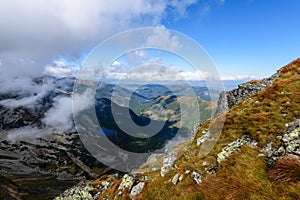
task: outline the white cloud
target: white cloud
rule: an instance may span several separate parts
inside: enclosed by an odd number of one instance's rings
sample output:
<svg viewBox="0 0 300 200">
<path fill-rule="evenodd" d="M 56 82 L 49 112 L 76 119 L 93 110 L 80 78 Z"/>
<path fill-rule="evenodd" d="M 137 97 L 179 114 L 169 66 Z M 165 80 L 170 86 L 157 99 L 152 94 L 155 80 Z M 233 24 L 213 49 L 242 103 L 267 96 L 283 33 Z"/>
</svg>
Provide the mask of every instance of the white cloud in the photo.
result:
<svg viewBox="0 0 300 200">
<path fill-rule="evenodd" d="M 116 61 L 115 61 L 110 65 L 115 66 L 120 66 L 122 64 L 120 62 Z"/>
<path fill-rule="evenodd" d="M 0 85 L 1 85 L 4 87 L 0 87 L 0 94 L 13 93 L 18 93 L 23 94 L 32 93 L 36 91 L 37 91 L 37 86 L 33 84 L 32 79 L 31 79 L 27 77 L 23 77 L 19 78 L 15 78 L 15 80 L 8 83 L 5 79 L 0 79 Z"/>
<path fill-rule="evenodd" d="M 46 136 L 51 134 L 51 132 L 47 130 L 43 130 L 41 129 L 35 128 L 28 126 L 12 130 L 7 133 L 6 140 L 10 141 L 11 142 L 22 141 L 27 140 L 33 142 L 31 141 L 38 138 L 42 138 Z"/>
<path fill-rule="evenodd" d="M 53 61 L 54 64 L 58 67 L 67 67 L 67 63 L 63 61 L 57 60 L 59 61 Z"/>
<path fill-rule="evenodd" d="M 146 45 L 151 47 L 152 46 L 157 48 L 168 49 L 172 50 L 173 51 L 180 49 L 182 46 L 182 45 L 179 40 L 178 37 L 174 36 L 171 36 L 170 32 L 163 26 L 159 27 L 156 27 L 158 28 L 154 29 L 153 35 L 152 35 L 147 38 Z"/>
<path fill-rule="evenodd" d="M 94 96 L 92 90 L 93 89 L 87 89 L 84 93 L 80 94 L 74 94 L 74 97 L 72 98 L 76 99 L 76 106 L 73 106 L 73 110 L 74 114 L 78 113 L 88 108 L 93 105 L 94 105 Z"/>
<path fill-rule="evenodd" d="M 54 99 L 54 106 L 49 110 L 45 113 L 45 118 L 41 121 L 45 124 L 50 128 L 53 128 L 57 130 L 64 131 L 71 129 L 73 127 L 72 114 L 72 99 L 69 97 L 58 97 Z"/>
<path fill-rule="evenodd" d="M 72 76 L 74 74 L 74 70 L 70 69 L 72 68 L 64 67 L 60 67 L 50 66 L 46 66 L 44 70 L 44 73 L 50 75 L 52 75 L 58 77 L 65 77 Z"/>
<path fill-rule="evenodd" d="M 257 79 L 261 79 L 261 77 L 253 75 L 224 75 L 220 77 L 222 78 L 220 79 L 225 80 L 233 81 L 236 80 L 250 80 Z"/>
<path fill-rule="evenodd" d="M 185 8 L 191 5 L 192 1 L 159 0 L 128 0 L 124 1 L 116 0 L 37 0 L 1 0 L 0 13 L 0 27 L 1 31 L 0 44 L 0 58 L 1 62 L 0 71 L 0 79 L 3 85 L 9 85 L 17 76 L 18 78 L 40 76 L 44 71 L 44 67 L 58 57 L 66 57 L 72 59 L 78 59 L 81 55 L 112 34 L 131 28 L 149 26 L 153 26 L 160 23 L 163 18 L 169 15 L 171 9 L 174 16 L 180 16 L 185 12 Z M 47 66 L 46 71 L 62 76 L 71 72 L 63 68 L 63 63 L 56 63 L 56 68 Z M 170 38 L 176 49 L 176 38 Z"/>
<path fill-rule="evenodd" d="M 188 6 L 193 4 L 197 3 L 197 0 L 172 0 L 170 4 L 174 7 L 176 7 L 178 11 L 177 12 L 177 16 L 178 14 L 177 18 L 183 17 L 186 16 L 186 11 Z"/>
<path fill-rule="evenodd" d="M 199 70 L 193 72 L 191 71 L 185 71 L 181 70 L 177 67 L 168 67 L 156 64 L 146 64 L 148 65 L 143 65 L 138 67 L 131 71 L 127 72 L 113 72 L 106 74 L 105 78 L 110 79 L 115 79 L 123 81 L 134 82 L 157 82 L 170 81 L 168 82 L 175 81 L 198 81 L 203 80 L 209 77 L 209 76 L 208 72 L 203 71 Z"/>
<path fill-rule="evenodd" d="M 34 107 L 35 103 L 39 100 L 43 98 L 47 93 L 44 92 L 44 91 L 34 95 L 33 95 L 19 99 L 8 99 L 2 100 L 0 101 L 0 105 L 10 108 L 14 108 L 22 106 L 27 107 Z"/>
<path fill-rule="evenodd" d="M 63 96 L 59 96 L 54 99 L 54 102 L 52 107 L 45 113 L 45 117 L 41 120 L 47 127 L 48 128 L 60 131 L 66 131 L 70 130 L 74 128 L 73 119 L 73 114 L 75 114 L 94 105 L 92 92 L 89 88 L 89 90 L 87 90 L 82 94 L 74 94 L 77 101 L 76 107 L 72 107 L 72 97 Z"/>
<path fill-rule="evenodd" d="M 50 75 L 58 77 L 65 77 L 74 76 L 75 72 L 76 71 L 74 66 L 72 66 L 68 63 L 64 61 L 60 61 L 60 60 L 58 61 L 53 61 L 53 64 L 51 65 L 47 65 L 44 69 L 43 73 L 47 75 Z"/>
<path fill-rule="evenodd" d="M 43 83 L 42 85 L 35 84 L 31 79 L 25 78 L 16 78 L 15 81 L 5 87 L 3 87 L 0 91 L 0 93 L 8 94 L 7 93 L 13 94 L 17 94 L 18 98 L 5 99 L 0 101 L 0 105 L 10 108 L 13 108 L 22 106 L 31 108 L 32 107 L 36 106 L 36 103 L 44 97 L 52 90 L 56 87 L 55 86 L 52 82 Z M 22 87 L 19 86 L 21 85 Z"/>
<path fill-rule="evenodd" d="M 2 0 L 0 8 L 0 26 L 1 30 L 0 47 L 0 60 L 6 60 L 1 63 L 6 66 L 6 73 L 30 74 L 34 71 L 42 72 L 41 66 L 48 63 L 57 56 L 72 56 L 78 58 L 84 49 L 92 47 L 100 41 L 114 33 L 130 28 L 157 25 L 166 16 L 167 8 L 171 7 L 174 13 L 182 13 L 185 7 L 191 5 L 190 1 L 183 2 L 166 0 L 161 1 L 153 0 L 128 0 L 124 1 L 116 0 L 46 0 L 25 0 L 21 1 L 17 0 Z M 35 61 L 24 63 L 20 59 Z M 12 70 L 8 68 L 16 68 L 19 70 Z"/>
<path fill-rule="evenodd" d="M 126 62 L 127 67 L 121 64 L 119 65 L 123 67 L 122 71 L 126 70 L 124 71 L 130 70 L 128 69 L 132 67 L 130 66 L 135 66 L 142 65 L 146 63 L 156 63 L 154 64 L 162 63 L 162 57 L 150 55 L 149 54 L 148 50 L 144 49 L 142 50 L 137 50 L 129 53 L 124 56 L 125 59 L 127 63 Z"/>
<path fill-rule="evenodd" d="M 206 71 L 200 69 L 193 71 L 188 71 L 182 70 L 182 67 L 176 67 L 164 66 L 161 62 L 161 58 L 156 58 L 144 56 L 148 58 L 142 62 L 138 64 L 136 68 L 129 66 L 125 67 L 122 63 L 118 62 L 118 67 L 124 67 L 124 69 L 117 68 L 113 70 L 108 71 L 103 78 L 108 79 L 113 79 L 127 81 L 131 82 L 142 81 L 152 82 L 167 81 L 198 81 L 210 79 L 214 80 L 214 79 L 218 80 L 220 79 L 226 81 L 240 81 L 244 80 L 244 81 L 256 79 L 260 79 L 264 78 L 254 75 L 226 75 L 216 76 Z M 149 61 L 151 59 L 153 63 Z"/>
</svg>

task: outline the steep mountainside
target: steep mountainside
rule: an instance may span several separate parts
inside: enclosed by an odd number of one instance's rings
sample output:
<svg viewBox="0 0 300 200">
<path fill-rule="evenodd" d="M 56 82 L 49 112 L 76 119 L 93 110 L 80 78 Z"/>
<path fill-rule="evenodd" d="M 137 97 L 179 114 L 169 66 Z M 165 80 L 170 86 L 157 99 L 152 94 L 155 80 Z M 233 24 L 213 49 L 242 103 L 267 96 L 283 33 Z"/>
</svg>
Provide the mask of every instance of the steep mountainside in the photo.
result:
<svg viewBox="0 0 300 200">
<path fill-rule="evenodd" d="M 85 148 L 78 135 L 74 130 L 57 130 L 47 127 L 44 123 L 45 116 L 47 112 L 54 108 L 60 99 L 70 99 L 69 94 L 72 90 L 74 79 L 59 79 L 52 77 L 41 77 L 33 80 L 32 85 L 34 89 L 25 94 L 16 93 L 0 94 L 0 163 L 0 200 L 3 194 L 7 195 L 7 199 L 48 199 L 57 195 L 67 188 L 85 178 L 95 178 L 99 174 L 103 172 L 107 167 L 98 162 Z M 38 93 L 33 90 L 37 88 Z M 57 116 L 58 120 L 62 116 Z M 43 91 L 39 91 L 42 87 Z M 59 91 L 67 91 L 64 93 Z"/>
<path fill-rule="evenodd" d="M 209 126 L 210 121 L 203 122 L 196 134 L 190 146 L 186 144 L 180 144 L 169 154 L 162 158 L 152 158 L 158 162 L 163 162 L 164 167 L 160 169 L 153 168 L 151 172 L 138 173 L 134 172 L 125 175 L 121 178 L 115 175 L 105 175 L 92 182 L 85 183 L 68 190 L 56 199 L 64 199 L 64 197 L 84 194 L 87 199 L 135 199 L 269 199 L 300 199 L 300 110 L 300 58 L 281 69 L 269 79 L 248 83 L 222 96 L 228 96 L 230 109 L 227 113 L 222 133 L 213 149 L 205 156 L 199 155 L 200 149 L 208 140 L 211 130 Z M 221 116 L 225 114 L 217 114 L 214 120 L 218 126 L 218 119 L 222 123 Z M 183 151 L 183 155 L 176 159 L 177 151 Z"/>
</svg>

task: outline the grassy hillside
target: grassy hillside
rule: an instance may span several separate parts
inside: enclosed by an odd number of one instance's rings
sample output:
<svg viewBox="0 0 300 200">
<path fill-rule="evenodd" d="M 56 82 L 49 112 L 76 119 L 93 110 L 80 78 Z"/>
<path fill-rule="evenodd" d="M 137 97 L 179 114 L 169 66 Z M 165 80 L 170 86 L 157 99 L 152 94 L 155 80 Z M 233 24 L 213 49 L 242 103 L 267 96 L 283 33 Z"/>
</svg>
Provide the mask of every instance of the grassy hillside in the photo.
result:
<svg viewBox="0 0 300 200">
<path fill-rule="evenodd" d="M 211 102 L 206 101 L 200 98 L 197 98 L 197 101 L 193 101 L 194 97 L 182 96 L 177 97 L 174 95 L 168 95 L 166 96 L 159 96 L 159 97 L 140 107 L 139 113 L 152 119 L 156 120 L 160 120 L 171 121 L 171 122 L 176 121 L 180 122 L 181 113 L 180 106 L 180 102 L 184 103 L 185 105 L 189 107 L 189 109 L 198 109 L 200 114 L 200 122 L 202 122 L 210 118 L 212 113 L 215 108 L 215 105 Z M 162 112 L 161 108 L 165 110 Z M 178 128 L 180 125 L 177 124 Z M 189 102 L 193 102 L 194 103 L 189 103 Z"/>
<path fill-rule="evenodd" d="M 150 175 L 155 180 L 150 182 L 145 188 L 141 196 L 144 199 L 173 199 L 300 199 L 300 173 L 299 156 L 292 159 L 286 156 L 279 159 L 272 169 L 268 168 L 264 160 L 266 155 L 260 150 L 272 141 L 272 146 L 275 148 L 279 146 L 281 142 L 278 136 L 283 136 L 286 128 L 284 124 L 292 122 L 300 118 L 300 58 L 280 70 L 280 76 L 270 87 L 254 96 L 253 96 L 234 106 L 227 114 L 222 134 L 216 145 L 207 157 L 201 160 L 198 156 L 200 147 L 196 145 L 196 140 L 192 145 L 176 163 L 177 168 L 170 172 L 168 177 L 163 178 L 154 173 Z M 219 166 L 217 172 L 206 177 L 200 185 L 195 184 L 192 179 L 188 176 L 175 186 L 169 181 L 177 172 L 182 173 L 188 169 L 197 171 L 204 174 L 206 170 L 215 166 L 216 162 L 216 157 L 223 147 L 243 135 L 248 135 L 259 143 L 255 147 L 247 146 L 243 146 L 240 153 L 234 153 Z M 279 174 L 277 178 L 271 178 L 272 174 L 276 176 L 276 166 L 286 170 Z M 195 138 L 200 137 L 203 129 L 208 126 L 208 122 L 201 127 Z M 284 176 L 292 176 L 289 178 Z"/>
<path fill-rule="evenodd" d="M 295 151 L 289 151 L 292 147 L 288 145 L 286 137 L 288 132 L 287 127 L 293 122 L 300 118 L 300 59 L 278 70 L 279 76 L 270 87 L 252 96 L 233 106 L 227 114 L 222 134 L 211 152 L 203 158 L 200 154 L 201 143 L 197 144 L 202 136 L 206 134 L 210 121 L 206 121 L 202 124 L 191 145 L 186 148 L 187 144 L 181 144 L 177 149 L 184 152 L 173 165 L 169 172 L 163 178 L 159 170 L 155 170 L 136 175 L 133 182 L 129 185 L 128 189 L 122 190 L 118 189 L 119 185 L 123 183 L 121 179 L 109 177 L 102 177 L 92 183 L 94 187 L 93 193 L 99 192 L 99 199 L 130 199 L 130 189 L 139 182 L 146 183 L 139 194 L 133 199 L 181 199 L 250 199 L 300 199 L 300 158 Z M 300 146 L 299 134 L 300 130 L 300 125 L 298 121 L 297 128 L 292 134 L 295 142 L 293 147 L 299 152 Z M 108 179 L 111 183 L 109 187 L 104 189 L 96 189 Z M 285 150 L 275 159 L 274 155 L 282 148 Z M 215 117 L 216 125 L 221 118 L 221 114 Z M 271 163 L 267 162 L 270 158 L 274 158 Z"/>
</svg>

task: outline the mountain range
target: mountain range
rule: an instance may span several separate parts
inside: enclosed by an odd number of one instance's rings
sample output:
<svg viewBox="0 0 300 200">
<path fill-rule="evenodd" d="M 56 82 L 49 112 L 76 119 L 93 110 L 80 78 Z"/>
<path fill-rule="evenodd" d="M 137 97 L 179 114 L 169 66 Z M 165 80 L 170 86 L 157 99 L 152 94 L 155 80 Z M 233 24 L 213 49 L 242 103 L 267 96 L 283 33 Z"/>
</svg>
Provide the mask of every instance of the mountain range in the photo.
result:
<svg viewBox="0 0 300 200">
<path fill-rule="evenodd" d="M 110 174 L 118 172 L 98 161 L 85 147 L 81 140 L 80 136 L 76 131 L 72 117 L 72 97 L 74 93 L 73 87 L 75 82 L 80 86 L 75 89 L 83 91 L 94 83 L 87 81 L 81 81 L 74 78 L 59 78 L 48 76 L 32 78 L 30 90 L 22 91 L 17 90 L 0 94 L 0 101 L 0 177 L 1 181 L 0 188 L 0 199 L 51 199 L 58 195 L 66 189 L 84 179 L 93 179 L 102 174 Z M 190 96 L 175 95 L 170 89 L 159 85 L 146 85 L 134 90 L 138 86 L 132 85 L 118 88 L 117 94 L 115 85 L 99 83 L 97 88 L 93 107 L 96 111 L 98 121 L 105 135 L 115 144 L 121 148 L 130 151 L 151 153 L 155 148 L 164 150 L 164 146 L 173 138 L 179 126 L 178 122 L 181 113 L 179 103 L 181 99 L 190 100 Z M 140 126 L 146 126 L 150 121 L 165 122 L 162 131 L 149 139 L 129 137 L 125 132 L 119 129 L 112 114 L 112 106 L 119 112 L 119 118 L 125 119 L 127 111 L 131 119 Z M 215 109 L 209 98 L 217 94 L 209 95 L 206 87 L 196 87 L 196 97 L 200 105 L 199 110 L 202 114 L 201 118 L 202 122 L 211 116 L 209 114 Z M 170 87 L 178 93 L 184 93 L 185 87 L 176 85 Z M 164 108 L 169 115 L 165 116 L 158 115 L 157 105 Z M 129 105 L 126 105 L 124 96 L 128 96 Z M 192 109 L 198 109 L 194 104 Z"/>
<path fill-rule="evenodd" d="M 150 156 L 147 162 L 139 168 L 125 174 L 120 178 L 117 174 L 103 175 L 92 181 L 84 182 L 67 190 L 56 199 L 66 199 L 74 197 L 82 197 L 86 199 L 300 199 L 300 138 L 300 58 L 278 70 L 271 78 L 260 80 L 255 80 L 239 85 L 236 89 L 222 93 L 219 98 L 217 111 L 215 117 L 204 122 L 197 128 L 191 143 L 186 141 L 166 150 L 163 154 Z M 217 139 L 212 134 L 215 128 L 223 124 L 221 135 Z M 203 154 L 203 150 L 207 143 L 216 143 L 209 151 Z"/>
</svg>

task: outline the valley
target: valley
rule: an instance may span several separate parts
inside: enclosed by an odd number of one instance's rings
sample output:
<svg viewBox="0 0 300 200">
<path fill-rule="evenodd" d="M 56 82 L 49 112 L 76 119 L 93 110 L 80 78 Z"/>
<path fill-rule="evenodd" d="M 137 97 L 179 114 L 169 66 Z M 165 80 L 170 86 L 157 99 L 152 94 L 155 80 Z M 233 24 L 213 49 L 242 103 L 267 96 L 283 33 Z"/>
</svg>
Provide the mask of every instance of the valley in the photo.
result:
<svg viewBox="0 0 300 200">
<path fill-rule="evenodd" d="M 34 199 L 43 192 L 39 199 L 50 199 L 56 196 L 67 188 L 84 179 L 91 179 L 103 174 L 115 173 L 116 171 L 98 161 L 85 147 L 73 126 L 66 130 L 58 129 L 60 125 L 54 126 L 46 121 L 48 114 L 63 100 L 71 99 L 75 79 L 58 79 L 54 77 L 42 77 L 32 80 L 37 88 L 44 87 L 51 87 L 36 101 L 34 106 L 21 104 L 24 99 L 29 99 L 40 95 L 35 93 L 29 94 L 4 94 L 0 96 L 1 127 L 0 156 L 0 171 L 3 178 L 11 182 L 4 181 L 1 187 L 11 198 Z M 191 96 L 176 96 L 168 88 L 157 85 L 149 85 L 143 86 L 134 91 L 124 88 L 120 88 L 111 102 L 114 89 L 114 85 L 101 83 L 101 87 L 96 91 L 94 108 L 102 131 L 97 133 L 101 137 L 106 137 L 120 148 L 138 153 L 144 152 L 150 154 L 154 151 L 164 152 L 164 146 L 176 136 L 177 130 L 181 128 L 179 124 L 181 113 L 179 102 L 188 102 Z M 112 104 L 119 118 L 124 118 L 129 110 L 129 116 L 136 124 L 143 127 L 150 123 L 165 123 L 159 133 L 149 138 L 138 138 L 128 135 L 118 127 L 112 114 Z M 196 91 L 202 121 L 208 119 L 215 106 L 211 108 L 206 87 L 200 87 Z M 84 91 L 87 86 L 94 83 L 80 82 L 80 90 Z M 184 87 L 172 85 L 173 89 L 183 93 Z M 124 100 L 125 96 L 130 96 L 128 109 Z M 10 101 L 16 101 L 17 106 L 7 106 Z M 24 191 L 9 194 L 13 188 L 18 191 Z M 138 133 L 147 137 L 147 133 L 142 131 Z M 198 108 L 198 105 L 189 105 L 193 109 Z M 189 129 L 182 133 L 189 136 Z M 159 109 L 164 108 L 165 116 Z M 140 164 L 147 160 L 140 160 Z"/>
</svg>

